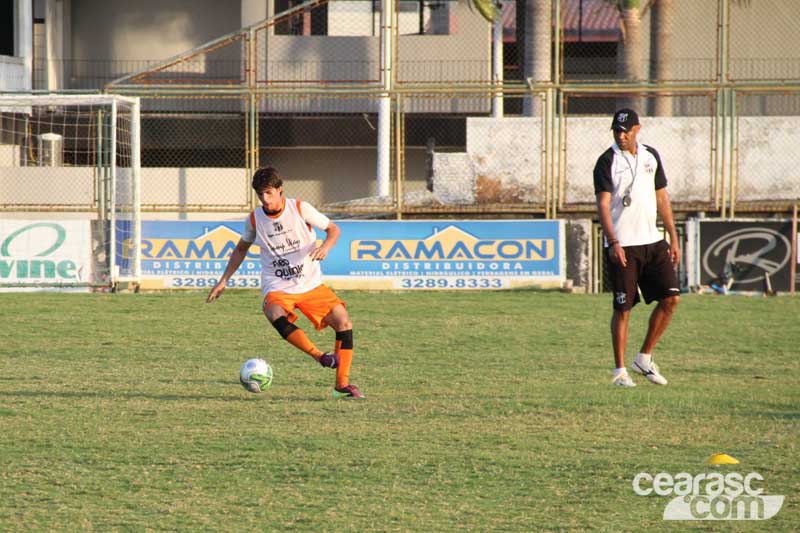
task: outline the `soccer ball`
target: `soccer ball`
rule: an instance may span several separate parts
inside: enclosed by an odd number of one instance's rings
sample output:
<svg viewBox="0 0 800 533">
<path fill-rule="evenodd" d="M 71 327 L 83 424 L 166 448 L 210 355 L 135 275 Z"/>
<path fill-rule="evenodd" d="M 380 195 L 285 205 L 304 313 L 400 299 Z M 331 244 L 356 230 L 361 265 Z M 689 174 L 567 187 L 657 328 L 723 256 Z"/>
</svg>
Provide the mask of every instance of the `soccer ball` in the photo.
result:
<svg viewBox="0 0 800 533">
<path fill-rule="evenodd" d="M 263 392 L 271 385 L 273 377 L 273 371 L 270 365 L 264 359 L 258 358 L 247 359 L 241 366 L 239 374 L 240 382 L 244 388 L 250 392 L 255 393 Z"/>
</svg>

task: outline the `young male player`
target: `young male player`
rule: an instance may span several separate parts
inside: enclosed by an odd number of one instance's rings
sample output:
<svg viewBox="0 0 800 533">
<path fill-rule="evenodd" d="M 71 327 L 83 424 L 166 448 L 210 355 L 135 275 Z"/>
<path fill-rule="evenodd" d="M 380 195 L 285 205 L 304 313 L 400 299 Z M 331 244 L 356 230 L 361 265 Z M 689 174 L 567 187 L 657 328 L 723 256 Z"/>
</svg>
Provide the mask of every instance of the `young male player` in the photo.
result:
<svg viewBox="0 0 800 533">
<path fill-rule="evenodd" d="M 355 385 L 349 383 L 349 374 L 353 353 L 353 339 L 352 324 L 344 304 L 329 287 L 322 284 L 320 262 L 327 256 L 339 237 L 341 231 L 336 224 L 305 201 L 284 198 L 282 192 L 283 181 L 273 167 L 257 169 L 251 181 L 262 205 L 246 218 L 244 230 L 220 280 L 207 296 L 207 304 L 222 295 L 228 281 L 242 263 L 251 245 L 255 243 L 260 249 L 262 291 L 264 298 L 262 309 L 267 319 L 283 338 L 294 346 L 310 355 L 324 367 L 336 368 L 335 398 L 364 398 Z M 297 319 L 294 309 L 299 309 L 319 331 L 330 325 L 336 333 L 334 353 L 324 353 L 316 347 L 301 329 L 293 324 Z M 316 246 L 316 235 L 312 227 L 325 231 L 326 237 L 320 246 Z"/>
</svg>

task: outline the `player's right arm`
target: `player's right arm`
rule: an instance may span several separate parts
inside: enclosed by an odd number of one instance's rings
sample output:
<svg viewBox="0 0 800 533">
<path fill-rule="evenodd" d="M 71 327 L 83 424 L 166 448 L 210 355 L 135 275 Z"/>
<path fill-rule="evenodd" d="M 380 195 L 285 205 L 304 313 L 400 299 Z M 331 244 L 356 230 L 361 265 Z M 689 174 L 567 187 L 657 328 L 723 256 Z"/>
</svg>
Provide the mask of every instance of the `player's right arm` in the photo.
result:
<svg viewBox="0 0 800 533">
<path fill-rule="evenodd" d="M 608 242 L 608 249 L 610 257 L 613 261 L 625 267 L 627 263 L 624 250 L 617 239 L 614 232 L 610 206 L 611 202 L 611 193 L 603 191 L 596 193 L 596 202 L 599 222 Z"/>
<path fill-rule="evenodd" d="M 593 172 L 593 178 L 596 197 L 596 204 L 599 221 L 607 240 L 609 256 L 613 262 L 625 267 L 627 263 L 624 251 L 615 234 L 611 212 L 612 192 L 615 190 L 611 174 L 613 162 L 613 151 L 610 147 L 598 159 Z"/>
<path fill-rule="evenodd" d="M 207 297 L 206 303 L 210 303 L 220 296 L 225 289 L 227 282 L 236 271 L 244 260 L 252 242 L 248 242 L 242 239 L 240 239 L 231 255 L 222 277 L 209 293 Z"/>
</svg>

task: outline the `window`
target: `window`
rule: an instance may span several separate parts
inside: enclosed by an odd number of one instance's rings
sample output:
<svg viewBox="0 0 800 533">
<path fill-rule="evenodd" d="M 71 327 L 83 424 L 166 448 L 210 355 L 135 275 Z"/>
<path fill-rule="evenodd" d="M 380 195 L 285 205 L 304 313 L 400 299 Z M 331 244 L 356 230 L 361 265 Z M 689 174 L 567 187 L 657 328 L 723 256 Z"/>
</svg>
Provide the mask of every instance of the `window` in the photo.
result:
<svg viewBox="0 0 800 533">
<path fill-rule="evenodd" d="M 15 12 L 15 0 L 0 0 L 0 55 L 11 56 L 15 56 L 15 23 L 16 19 Z"/>
<path fill-rule="evenodd" d="M 278 22 L 275 26 L 275 35 L 328 35 L 328 2 L 316 7 L 302 11 Z M 275 14 L 277 15 L 302 3 L 303 0 L 275 0 Z"/>
<path fill-rule="evenodd" d="M 381 4 L 380 0 L 336 0 L 319 6 L 281 21 L 275 26 L 275 34 L 280 35 L 318 35 L 341 36 L 376 36 L 380 34 L 380 26 Z M 399 35 L 448 35 L 455 26 L 451 23 L 455 6 L 455 0 L 397 0 Z M 275 0 L 276 15 L 298 4 L 299 0 Z"/>
<path fill-rule="evenodd" d="M 404 35 L 416 34 L 423 35 L 446 35 L 450 33 L 451 2 L 446 0 L 398 0 L 398 26 L 399 34 Z M 377 10 L 379 17 L 379 2 Z"/>
</svg>

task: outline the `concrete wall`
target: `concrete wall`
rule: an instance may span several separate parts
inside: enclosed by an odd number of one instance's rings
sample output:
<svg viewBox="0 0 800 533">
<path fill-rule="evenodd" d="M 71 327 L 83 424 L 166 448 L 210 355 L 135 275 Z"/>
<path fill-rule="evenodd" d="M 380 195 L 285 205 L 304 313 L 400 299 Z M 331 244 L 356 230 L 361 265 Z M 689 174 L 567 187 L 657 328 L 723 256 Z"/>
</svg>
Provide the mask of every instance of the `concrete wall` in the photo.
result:
<svg viewBox="0 0 800 533">
<path fill-rule="evenodd" d="M 212 0 L 147 0 L 131 3 L 120 0 L 86 0 L 72 3 L 63 20 L 69 21 L 71 41 L 63 53 L 69 59 L 64 72 L 67 88 L 84 87 L 93 82 L 99 87 L 104 83 L 198 47 L 219 37 L 237 30 L 246 23 L 253 24 L 256 15 L 270 11 L 246 0 L 235 10 L 221 8 L 221 4 Z M 277 85 L 302 82 L 378 83 L 380 76 L 380 41 L 377 35 L 352 33 L 344 36 L 310 36 L 272 35 L 270 31 L 258 31 L 255 55 L 257 81 Z M 401 35 L 398 40 L 396 71 L 400 80 L 410 82 L 485 81 L 490 78 L 490 25 L 465 4 L 460 2 L 452 5 L 449 19 L 450 35 Z M 241 79 L 244 75 L 242 41 L 236 41 L 156 75 L 150 79 L 191 77 L 195 79 Z M 357 99 L 346 101 L 338 99 L 264 103 L 262 110 L 272 112 L 375 112 L 377 107 L 374 99 Z M 449 103 L 416 102 L 407 112 L 486 112 L 489 108 L 486 99 L 465 99 L 458 110 L 452 110 Z M 164 110 L 168 103 L 161 100 L 153 109 Z M 209 101 L 209 111 L 216 111 L 218 103 Z"/>
<path fill-rule="evenodd" d="M 467 2 L 458 2 L 454 8 L 450 35 L 402 35 L 398 37 L 398 70 L 397 75 L 399 83 L 408 82 L 422 83 L 426 82 L 441 83 L 450 80 L 473 82 L 484 82 L 491 79 L 491 26 L 475 11 L 471 11 Z"/>
<path fill-rule="evenodd" d="M 800 170 L 797 153 L 800 136 L 800 117 L 770 117 L 769 119 L 769 135 L 764 133 L 765 125 L 763 117 L 740 117 L 738 121 L 738 134 L 740 141 L 738 154 L 739 162 L 737 177 L 737 202 L 772 200 L 800 200 Z"/>
<path fill-rule="evenodd" d="M 468 121 L 467 153 L 434 153 L 434 192 L 443 204 L 544 202 L 541 180 L 539 119 L 498 119 L 482 118 Z M 261 162 L 276 166 L 287 179 L 286 193 L 319 204 L 349 201 L 375 196 L 376 150 L 370 147 L 318 148 L 270 148 Z M 764 138 L 762 120 L 743 116 L 739 119 L 738 202 L 800 199 L 800 180 L 795 157 L 797 137 L 800 133 L 800 117 L 770 117 L 770 138 Z M 655 146 L 663 160 L 673 201 L 687 203 L 713 202 L 711 117 L 642 118 L 641 142 Z M 146 207 L 153 205 L 165 206 L 187 204 L 199 208 L 246 205 L 249 201 L 249 177 L 242 168 L 147 168 L 142 168 L 142 203 Z M 94 192 L 92 167 L 37 168 L 23 166 L 18 153 L 9 144 L 0 148 L 0 197 L 4 203 L 91 205 Z M 595 202 L 592 174 L 597 157 L 613 142 L 606 118 L 569 118 L 566 123 L 566 157 L 564 181 L 564 201 L 568 204 Z M 405 150 L 405 170 L 409 180 L 403 183 L 405 193 L 424 191 L 428 165 L 424 148 Z M 57 197 L 52 195 L 53 182 L 60 183 Z"/>
<path fill-rule="evenodd" d="M 67 88 L 75 87 L 76 80 L 111 79 L 191 49 L 250 24 L 272 12 L 271 1 L 243 0 L 234 3 L 211 0 L 141 0 L 134 2 L 119 0 L 63 0 L 62 36 L 64 40 L 61 59 L 74 60 L 64 74 Z M 333 1 L 329 9 L 329 37 L 275 36 L 260 39 L 262 44 L 269 38 L 269 57 L 260 52 L 264 65 L 259 67 L 262 80 L 287 79 L 377 79 L 379 67 L 377 37 L 362 2 Z M 450 35 L 401 35 L 398 39 L 398 79 L 402 82 L 486 81 L 490 74 L 490 26 L 465 2 L 453 2 L 446 21 L 436 23 L 449 29 Z M 735 79 L 800 78 L 800 53 L 797 46 L 786 46 L 794 37 L 796 21 L 800 19 L 800 3 L 789 0 L 760 0 L 756 2 L 730 2 L 730 43 L 731 77 Z M 703 80 L 716 78 L 718 1 L 674 0 L 673 38 L 670 53 L 674 66 L 671 79 Z M 14 63 L 0 57 L 0 83 L 19 88 L 20 74 Z M 646 69 L 651 59 L 649 47 L 652 6 L 643 12 L 643 63 Z M 241 49 L 235 46 L 226 51 L 214 52 L 214 61 L 239 61 Z M 347 23 L 347 10 L 355 5 L 363 12 L 357 23 Z M 31 1 L 13 0 L 29 13 Z M 20 42 L 29 43 L 30 38 L 22 38 Z M 353 40 L 345 45 L 341 38 Z M 30 15 L 20 19 L 30 22 Z"/>
<path fill-rule="evenodd" d="M 367 25 L 355 25 L 337 29 L 336 23 L 341 19 L 336 7 L 330 7 L 329 36 L 259 35 L 258 58 L 259 80 L 272 83 L 310 81 L 351 82 L 378 82 L 380 78 L 380 38 L 378 34 L 372 35 Z M 397 74 L 399 82 L 408 82 L 487 81 L 491 75 L 490 25 L 462 1 L 452 6 L 451 35 L 399 35 L 397 42 Z M 364 102 L 368 105 L 361 111 L 374 111 L 374 103 Z M 348 5 L 354 2 L 341 2 Z"/>
<path fill-rule="evenodd" d="M 323 148 L 277 148 L 269 150 L 263 163 L 275 166 L 286 179 L 285 191 L 287 195 L 302 198 L 316 205 L 350 201 L 374 196 L 376 188 L 376 148 L 356 147 L 331 150 Z M 156 208 L 162 212 L 171 209 L 177 213 L 179 205 L 188 205 L 195 210 L 214 210 L 229 209 L 234 212 L 244 212 L 251 199 L 250 176 L 243 168 L 142 167 L 141 172 L 141 203 L 146 212 Z M 80 209 L 95 209 L 95 169 L 91 167 L 28 167 L 19 146 L 0 145 L 0 204 L 67 205 Z M 405 167 L 409 177 L 403 184 L 406 193 L 424 190 L 427 164 L 424 148 L 406 150 Z M 53 183 L 57 184 L 58 195 L 53 194 Z"/>
<path fill-rule="evenodd" d="M 26 75 L 25 63 L 23 59 L 18 57 L 4 56 L 0 56 L 0 91 L 27 91 L 31 89 L 30 84 L 30 75 Z"/>
<path fill-rule="evenodd" d="M 242 14 L 238 1 L 231 10 L 230 2 L 221 3 L 215 0 L 139 0 L 132 2 L 121 0 L 82 0 L 71 2 L 71 36 L 70 55 L 73 61 L 72 71 L 66 73 L 66 77 L 119 77 L 144 67 L 146 62 L 166 59 L 189 50 L 240 28 Z"/>
<path fill-rule="evenodd" d="M 241 18 L 239 2 L 231 9 L 230 2 L 222 3 L 216 0 L 139 0 L 132 2 L 121 0 L 83 0 L 72 3 L 73 44 L 73 58 L 88 60 L 153 60 L 167 58 L 186 51 L 215 38 L 240 28 Z"/>
<path fill-rule="evenodd" d="M 541 177 L 542 129 L 542 118 L 507 117 L 503 118 L 479 117 L 468 117 L 466 153 L 433 153 L 433 191 L 443 202 L 457 204 L 490 203 L 540 203 L 544 201 L 544 189 Z"/>
<path fill-rule="evenodd" d="M 651 145 L 659 152 L 667 175 L 669 191 L 674 202 L 703 202 L 712 200 L 712 117 L 661 117 L 655 118 L 641 117 L 642 128 L 638 138 L 640 142 Z M 594 203 L 593 170 L 598 156 L 614 142 L 608 117 L 566 118 L 566 162 L 564 200 L 567 204 L 582 203 Z"/>
<path fill-rule="evenodd" d="M 467 122 L 467 154 L 434 154 L 433 192 L 454 203 L 490 202 L 507 203 L 542 203 L 546 199 L 542 179 L 542 158 L 541 120 L 536 118 L 469 118 Z M 709 117 L 660 117 L 656 119 L 642 118 L 641 142 L 652 145 L 659 151 L 668 177 L 670 194 L 676 202 L 707 202 L 713 199 L 711 158 L 712 122 Z M 564 201 L 568 204 L 594 202 L 593 170 L 597 157 L 614 142 L 607 118 L 582 117 L 566 119 L 566 161 Z M 784 180 L 777 172 L 766 179 L 780 183 Z M 782 157 L 768 147 L 764 152 Z"/>
<path fill-rule="evenodd" d="M 537 119 L 509 118 L 469 118 L 467 122 L 467 153 L 435 153 L 433 161 L 433 191 L 444 203 L 455 204 L 489 202 L 512 203 L 544 202 L 544 191 L 541 181 L 541 121 Z M 769 117 L 770 136 L 763 135 L 764 118 L 740 117 L 738 121 L 738 139 L 737 202 L 800 199 L 800 175 L 794 155 L 800 130 L 800 117 Z M 639 141 L 652 146 L 659 152 L 669 184 L 668 189 L 673 202 L 697 204 L 714 202 L 716 194 L 712 155 L 715 143 L 712 117 L 643 117 Z M 566 204 L 595 203 L 593 172 L 597 157 L 613 143 L 608 118 L 586 117 L 576 118 L 568 117 L 565 122 L 566 145 L 563 199 Z"/>
<path fill-rule="evenodd" d="M 14 167 L 0 166 L 0 197 L 2 203 L 25 204 L 38 206 L 55 205 L 67 205 L 91 209 L 94 204 L 94 169 L 90 167 Z"/>
</svg>

